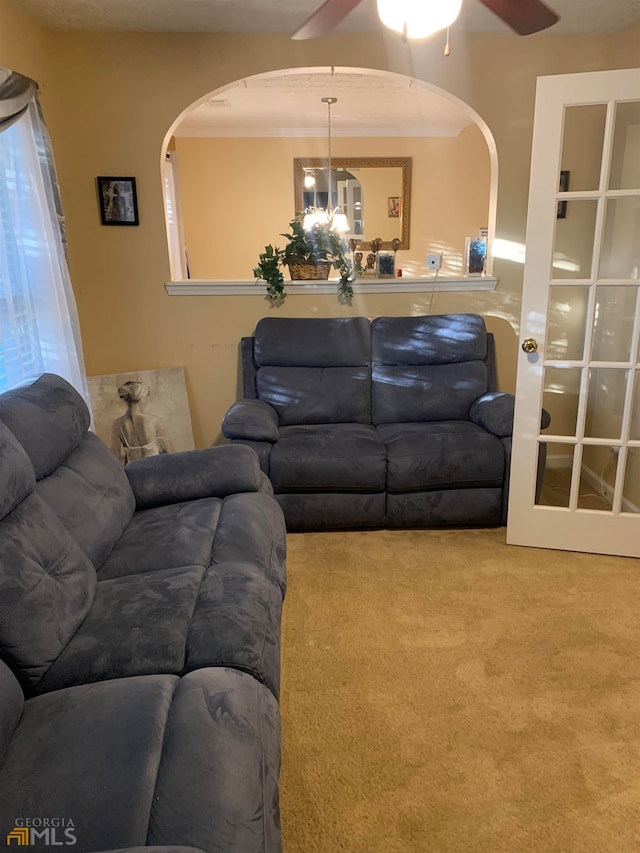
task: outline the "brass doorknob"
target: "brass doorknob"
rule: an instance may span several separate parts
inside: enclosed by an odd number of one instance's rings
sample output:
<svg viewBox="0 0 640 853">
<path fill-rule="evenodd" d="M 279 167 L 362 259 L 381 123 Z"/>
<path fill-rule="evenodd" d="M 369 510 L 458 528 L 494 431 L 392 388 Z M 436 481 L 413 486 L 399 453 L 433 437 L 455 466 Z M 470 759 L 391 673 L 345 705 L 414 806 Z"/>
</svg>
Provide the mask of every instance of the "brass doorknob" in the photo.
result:
<svg viewBox="0 0 640 853">
<path fill-rule="evenodd" d="M 522 350 L 527 353 L 532 353 L 536 352 L 538 348 L 538 344 L 536 340 L 532 338 L 526 338 L 522 343 Z"/>
</svg>

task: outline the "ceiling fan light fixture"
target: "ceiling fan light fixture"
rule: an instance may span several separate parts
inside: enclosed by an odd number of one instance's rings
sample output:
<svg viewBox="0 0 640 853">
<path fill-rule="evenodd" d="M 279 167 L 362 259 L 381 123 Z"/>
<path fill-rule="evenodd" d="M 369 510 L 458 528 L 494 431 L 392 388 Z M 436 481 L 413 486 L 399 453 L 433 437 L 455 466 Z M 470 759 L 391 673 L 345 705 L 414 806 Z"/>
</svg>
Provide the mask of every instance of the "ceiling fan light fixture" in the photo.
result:
<svg viewBox="0 0 640 853">
<path fill-rule="evenodd" d="M 462 0 L 377 0 L 378 13 L 381 20 L 387 27 L 411 39 L 424 39 L 449 26 L 456 20 L 461 10 Z"/>
</svg>

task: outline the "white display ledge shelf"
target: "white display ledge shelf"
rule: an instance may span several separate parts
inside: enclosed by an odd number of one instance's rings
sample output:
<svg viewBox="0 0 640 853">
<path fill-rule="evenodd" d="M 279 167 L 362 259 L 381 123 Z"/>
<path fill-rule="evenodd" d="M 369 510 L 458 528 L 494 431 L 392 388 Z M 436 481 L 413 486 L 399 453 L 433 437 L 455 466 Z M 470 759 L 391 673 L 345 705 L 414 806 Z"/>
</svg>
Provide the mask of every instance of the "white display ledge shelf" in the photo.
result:
<svg viewBox="0 0 640 853">
<path fill-rule="evenodd" d="M 354 294 L 389 293 L 423 293 L 455 291 L 494 291 L 497 283 L 497 278 L 490 276 L 475 276 L 455 278 L 442 276 L 435 279 L 431 277 L 358 280 L 353 284 Z M 170 296 L 197 296 L 208 295 L 219 296 L 260 295 L 260 287 L 264 288 L 264 283 L 244 280 L 208 280 L 193 279 L 189 280 L 165 282 L 165 289 Z M 337 294 L 338 280 L 317 282 L 301 281 L 284 281 L 289 295 L 312 295 Z"/>
</svg>

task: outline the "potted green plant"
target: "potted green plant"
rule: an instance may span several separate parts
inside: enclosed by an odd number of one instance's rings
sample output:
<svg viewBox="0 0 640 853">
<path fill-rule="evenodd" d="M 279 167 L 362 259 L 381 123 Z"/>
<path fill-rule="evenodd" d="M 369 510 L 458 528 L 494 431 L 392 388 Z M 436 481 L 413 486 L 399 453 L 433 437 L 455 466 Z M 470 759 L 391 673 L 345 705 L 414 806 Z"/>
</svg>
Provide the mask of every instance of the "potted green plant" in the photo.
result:
<svg viewBox="0 0 640 853">
<path fill-rule="evenodd" d="M 354 279 L 353 266 L 347 254 L 347 246 L 340 234 L 331 229 L 331 220 L 327 223 L 316 223 L 309 229 L 304 228 L 302 215 L 298 214 L 289 223 L 290 231 L 281 235 L 288 240 L 284 249 L 267 245 L 264 252 L 260 254 L 258 264 L 253 271 L 255 278 L 266 282 L 268 297 L 274 302 L 282 302 L 287 296 L 284 283 L 282 268 L 287 265 L 292 280 L 327 280 L 332 267 L 340 273 L 338 292 L 344 298 L 351 298 L 353 294 L 352 284 Z"/>
</svg>

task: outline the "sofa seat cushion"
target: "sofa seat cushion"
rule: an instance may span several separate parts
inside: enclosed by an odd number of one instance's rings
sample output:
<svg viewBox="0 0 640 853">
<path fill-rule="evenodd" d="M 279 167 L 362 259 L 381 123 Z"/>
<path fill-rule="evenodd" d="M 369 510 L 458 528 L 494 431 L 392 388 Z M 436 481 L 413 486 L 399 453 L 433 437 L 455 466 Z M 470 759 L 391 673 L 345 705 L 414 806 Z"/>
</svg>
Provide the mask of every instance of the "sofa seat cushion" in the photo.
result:
<svg viewBox="0 0 640 853">
<path fill-rule="evenodd" d="M 93 606 L 86 619 L 35 688 L 40 693 L 73 685 L 126 676 L 153 674 L 179 674 L 183 671 L 187 632 L 204 572 L 201 566 L 185 566 L 178 568 L 139 574 L 98 582 Z M 210 631 L 215 634 L 214 625 Z"/>
<path fill-rule="evenodd" d="M 185 565 L 207 567 L 211 559 L 212 545 L 223 501 L 217 498 L 205 498 L 189 502 L 173 504 L 135 512 L 129 524 L 99 572 L 99 580 L 105 580 L 133 574 L 173 568 Z"/>
<path fill-rule="evenodd" d="M 386 460 L 384 446 L 374 427 L 358 423 L 341 424 L 298 425 L 281 428 L 279 441 L 273 446 L 270 461 L 270 478 L 273 484 L 275 493 L 339 491 L 346 492 L 383 492 L 385 487 Z"/>
<path fill-rule="evenodd" d="M 380 425 L 377 429 L 386 446 L 387 458 L 387 491 L 393 493 L 441 489 L 481 487 L 502 487 L 505 468 L 505 454 L 500 439 L 486 432 L 480 427 L 468 421 L 443 421 L 431 423 L 401 423 Z"/>
<path fill-rule="evenodd" d="M 334 492 L 278 494 L 276 498 L 283 510 L 289 532 L 336 530 L 374 529 L 385 527 L 386 495 L 384 491 L 373 493 Z"/>
<path fill-rule="evenodd" d="M 13 817 L 49 815 L 73 820 L 77 852 L 163 845 L 167 853 L 176 845 L 195 847 L 210 853 L 279 853 L 281 848 L 278 806 L 280 727 L 277 704 L 268 690 L 249 675 L 222 668 L 201 670 L 181 678 L 157 675 L 115 680 L 68 688 L 29 700 L 9 746 L 0 777 L 0 800 L 3 814 L 10 821 Z M 63 829 L 56 830 L 56 842 L 66 842 Z M 42 838 L 35 845 L 42 847 L 47 843 Z"/>
<path fill-rule="evenodd" d="M 409 528 L 470 527 L 493 526 L 501 524 L 502 502 L 502 489 L 494 487 L 484 488 L 446 488 L 420 492 L 388 493 L 387 498 L 387 511 L 386 526 L 391 529 L 396 528 Z"/>
<path fill-rule="evenodd" d="M 279 813 L 278 777 L 280 768 L 280 721 L 278 705 L 269 690 L 245 673 L 222 668 L 200 669 L 184 677 L 178 686 L 169 715 L 151 815 L 148 844 L 174 844 L 178 841 L 214 853 L 282 853 Z"/>
<path fill-rule="evenodd" d="M 78 686 L 36 697 L 26 702 L 21 720 L 9 744 L 0 775 L 0 799 L 3 815 L 9 820 L 15 817 L 49 815 L 73 820 L 77 851 L 106 849 L 145 844 L 167 719 L 178 677 L 154 675 Z M 58 843 L 68 842 L 63 829 L 57 829 Z"/>
</svg>

